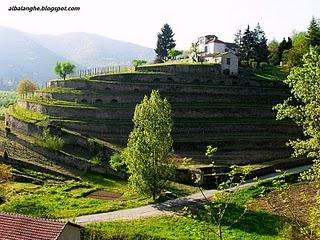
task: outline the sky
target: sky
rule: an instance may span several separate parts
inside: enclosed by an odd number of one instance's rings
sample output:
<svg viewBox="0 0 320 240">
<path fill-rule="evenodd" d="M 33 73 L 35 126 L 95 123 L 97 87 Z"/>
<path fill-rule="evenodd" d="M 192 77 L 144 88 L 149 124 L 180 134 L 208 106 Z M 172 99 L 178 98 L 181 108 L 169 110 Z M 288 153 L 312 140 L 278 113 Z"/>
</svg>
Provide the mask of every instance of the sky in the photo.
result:
<svg viewBox="0 0 320 240">
<path fill-rule="evenodd" d="M 107 37 L 138 44 L 144 46 L 154 48 L 156 44 L 157 35 L 164 23 L 168 23 L 174 31 L 177 48 L 185 50 L 200 36 L 213 34 L 223 41 L 233 41 L 234 35 L 238 29 L 245 29 L 248 24 L 253 27 L 259 22 L 265 32 L 269 40 L 276 39 L 280 40 L 291 35 L 293 31 L 305 31 L 312 17 L 320 18 L 320 0 L 199 0 L 71 0 L 0 0 L 0 26 L 9 27 L 36 34 L 58 34 L 70 32 L 85 32 L 103 35 Z M 79 12 L 16 12 L 8 11 L 10 6 L 48 6 L 52 7 L 67 6 L 74 6 L 82 8 Z"/>
</svg>

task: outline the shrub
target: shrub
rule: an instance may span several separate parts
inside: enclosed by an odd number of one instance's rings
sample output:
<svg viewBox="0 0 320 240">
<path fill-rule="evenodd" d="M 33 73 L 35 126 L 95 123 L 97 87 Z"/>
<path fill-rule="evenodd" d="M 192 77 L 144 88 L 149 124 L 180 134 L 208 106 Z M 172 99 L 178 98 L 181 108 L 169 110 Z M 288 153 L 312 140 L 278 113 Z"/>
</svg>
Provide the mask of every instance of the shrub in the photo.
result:
<svg viewBox="0 0 320 240">
<path fill-rule="evenodd" d="M 128 168 L 126 163 L 125 162 L 125 152 L 120 152 L 122 153 L 115 153 L 110 159 L 110 164 L 111 168 L 118 172 L 125 174 L 129 173 L 128 172 Z"/>
<path fill-rule="evenodd" d="M 240 65 L 243 66 L 247 67 L 248 65 L 248 61 L 246 60 L 241 60 Z"/>
<path fill-rule="evenodd" d="M 255 61 L 252 61 L 250 65 L 253 70 L 256 70 L 258 65 L 259 64 Z"/>
<path fill-rule="evenodd" d="M 259 67 L 264 70 L 268 68 L 268 66 L 269 66 L 267 62 L 260 62 Z"/>
<path fill-rule="evenodd" d="M 50 134 L 48 129 L 46 129 L 43 131 L 43 135 L 36 141 L 36 145 L 40 146 L 41 147 L 46 148 L 50 150 L 58 151 L 62 149 L 64 144 L 64 140 L 62 138 L 55 136 L 54 136 Z"/>
</svg>

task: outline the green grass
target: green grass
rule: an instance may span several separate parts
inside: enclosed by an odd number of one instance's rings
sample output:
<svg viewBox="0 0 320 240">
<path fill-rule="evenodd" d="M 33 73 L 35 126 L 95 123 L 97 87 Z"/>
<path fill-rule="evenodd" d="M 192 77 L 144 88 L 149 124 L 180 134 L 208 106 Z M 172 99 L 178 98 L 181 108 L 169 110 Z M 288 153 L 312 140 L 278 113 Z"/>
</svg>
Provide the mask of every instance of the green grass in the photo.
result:
<svg viewBox="0 0 320 240">
<path fill-rule="evenodd" d="M 148 67 L 171 66 L 176 66 L 174 65 L 181 66 L 185 65 L 188 66 L 216 66 L 220 64 L 218 64 L 203 62 L 204 63 L 198 62 L 186 62 L 172 61 L 174 62 L 169 62 L 154 64 L 148 64 L 140 66 L 143 67 L 141 68 Z M 138 69 L 139 71 L 139 66 Z"/>
<path fill-rule="evenodd" d="M 217 230 L 217 225 L 203 221 L 203 216 L 192 217 L 173 215 L 175 216 L 165 216 L 142 219 L 131 221 L 120 221 L 101 223 L 90 224 L 86 225 L 87 232 L 94 232 L 104 237 L 99 239 L 175 239 L 179 240 L 204 239 L 218 239 L 213 232 Z M 227 208 L 223 224 L 223 229 L 224 239 L 232 239 L 236 240 L 241 239 L 248 240 L 261 239 L 263 240 L 286 239 L 285 234 L 287 230 L 287 226 L 283 220 L 278 217 L 265 212 L 258 212 L 248 211 L 240 220 L 230 228 L 228 227 L 232 222 L 236 220 L 243 211 L 245 204 L 251 200 L 259 196 L 263 190 L 270 188 L 270 183 L 265 183 L 260 185 L 244 189 L 235 195 L 233 203 Z M 203 213 L 199 210 L 199 214 Z"/>
<path fill-rule="evenodd" d="M 261 69 L 259 68 L 253 71 L 253 70 L 247 67 L 243 68 L 240 70 L 240 74 L 242 77 L 246 77 L 253 78 L 258 80 L 277 81 L 282 81 L 287 78 L 287 74 L 281 67 L 277 66 L 272 66 L 270 65 L 263 69 Z"/>
<path fill-rule="evenodd" d="M 49 116 L 44 114 L 23 108 L 16 105 L 10 105 L 6 112 L 10 115 L 18 119 L 19 120 L 29 123 L 35 124 L 43 121 L 47 121 L 49 118 Z"/>
<path fill-rule="evenodd" d="M 49 88 L 45 88 L 38 91 L 38 92 L 51 93 L 57 93 L 74 94 L 83 94 L 89 91 L 75 89 L 71 88 L 55 87 L 47 87 Z"/>
<path fill-rule="evenodd" d="M 112 179 L 97 175 L 91 174 L 82 174 L 81 178 L 84 182 L 67 181 L 60 183 L 47 183 L 43 186 L 30 183 L 7 183 L 7 189 L 11 189 L 6 196 L 6 202 L 0 205 L 0 211 L 12 212 L 42 217 L 59 218 L 71 218 L 76 216 L 104 212 L 113 211 L 128 208 L 138 207 L 152 203 L 152 198 L 145 196 L 141 196 L 135 193 L 130 190 L 126 181 L 116 179 Z M 98 189 L 115 192 L 123 194 L 120 199 L 112 200 L 98 200 L 85 197 L 88 193 Z M 168 188 L 177 197 L 188 195 L 198 190 L 193 187 L 174 183 L 170 183 Z"/>
</svg>

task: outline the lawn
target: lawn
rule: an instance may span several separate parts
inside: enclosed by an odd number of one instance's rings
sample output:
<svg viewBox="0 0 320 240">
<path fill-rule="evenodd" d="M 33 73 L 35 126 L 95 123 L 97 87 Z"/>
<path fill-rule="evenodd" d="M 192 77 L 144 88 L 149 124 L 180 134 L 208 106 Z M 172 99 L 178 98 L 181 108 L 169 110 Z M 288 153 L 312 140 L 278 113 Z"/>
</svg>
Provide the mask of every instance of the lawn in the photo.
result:
<svg viewBox="0 0 320 240">
<path fill-rule="evenodd" d="M 70 218 L 82 215 L 119 210 L 121 209 L 130 208 L 146 205 L 152 202 L 152 198 L 145 196 L 141 196 L 135 193 L 130 190 L 126 181 L 115 179 L 109 179 L 98 175 L 90 174 L 83 174 L 81 183 L 71 180 L 63 182 L 55 182 L 47 183 L 43 185 L 39 185 L 31 183 L 21 183 L 13 182 L 5 184 L 6 193 L 5 197 L 6 201 L 0 205 L 0 211 L 11 212 L 36 216 L 40 217 L 61 218 Z M 177 197 L 188 195 L 197 191 L 197 188 L 175 183 L 170 183 L 167 189 L 172 192 Z M 89 198 L 85 196 L 96 190 L 104 190 L 109 192 L 122 194 L 121 198 L 110 200 L 104 200 Z"/>
<path fill-rule="evenodd" d="M 214 232 L 217 230 L 217 226 L 204 221 L 201 215 L 203 212 L 197 210 L 195 215 L 191 216 L 184 214 L 173 215 L 142 219 L 131 221 L 119 221 L 100 223 L 86 224 L 87 234 L 92 234 L 97 236 L 101 235 L 103 237 L 95 239 L 175 239 L 180 240 L 195 239 L 218 239 Z M 262 184 L 261 185 L 247 188 L 239 192 L 227 209 L 223 224 L 223 231 L 224 239 L 267 240 L 274 240 L 287 239 L 286 235 L 289 230 L 289 226 L 278 216 L 258 210 L 254 211 L 248 210 L 241 220 L 229 228 L 230 224 L 236 220 L 243 211 L 245 205 L 261 195 L 261 191 L 270 191 L 273 187 Z"/>
</svg>

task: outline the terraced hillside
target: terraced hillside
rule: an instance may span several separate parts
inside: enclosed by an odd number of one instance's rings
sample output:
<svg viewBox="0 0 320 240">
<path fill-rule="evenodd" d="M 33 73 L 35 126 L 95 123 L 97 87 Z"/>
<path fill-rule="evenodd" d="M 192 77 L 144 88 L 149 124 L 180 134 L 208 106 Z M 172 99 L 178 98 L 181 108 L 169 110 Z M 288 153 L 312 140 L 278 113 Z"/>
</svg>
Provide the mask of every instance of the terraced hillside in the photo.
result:
<svg viewBox="0 0 320 240">
<path fill-rule="evenodd" d="M 11 108 L 6 117 L 6 125 L 14 131 L 21 131 L 29 135 L 41 134 L 44 122 L 56 130 L 71 133 L 74 138 L 77 134 L 83 138 L 89 137 L 101 140 L 112 150 L 114 145 L 125 146 L 128 135 L 132 128 L 132 118 L 135 105 L 142 100 L 143 96 L 150 93 L 152 89 L 158 89 L 161 95 L 167 97 L 172 105 L 174 122 L 174 149 L 178 158 L 192 157 L 194 161 L 201 164 L 210 162 L 203 156 L 207 145 L 213 145 L 218 147 L 218 152 L 213 160 L 220 164 L 238 164 L 259 163 L 281 159 L 287 159 L 290 155 L 290 151 L 285 145 L 288 139 L 295 138 L 300 134 L 296 127 L 291 123 L 275 121 L 275 112 L 271 109 L 275 104 L 281 102 L 288 97 L 289 91 L 281 82 L 231 78 L 219 75 L 214 66 L 196 66 L 173 66 L 141 67 L 137 72 L 92 76 L 93 77 L 50 81 L 47 88 L 37 92 L 35 97 L 21 101 L 17 106 Z M 65 148 L 74 149 L 75 145 L 85 152 L 85 143 L 79 145 L 79 141 L 67 141 Z"/>
</svg>

